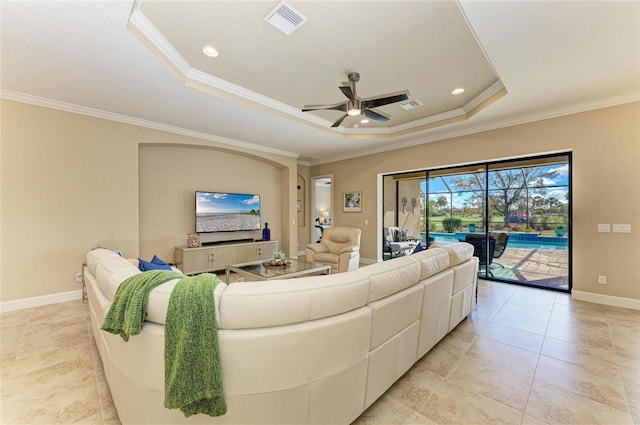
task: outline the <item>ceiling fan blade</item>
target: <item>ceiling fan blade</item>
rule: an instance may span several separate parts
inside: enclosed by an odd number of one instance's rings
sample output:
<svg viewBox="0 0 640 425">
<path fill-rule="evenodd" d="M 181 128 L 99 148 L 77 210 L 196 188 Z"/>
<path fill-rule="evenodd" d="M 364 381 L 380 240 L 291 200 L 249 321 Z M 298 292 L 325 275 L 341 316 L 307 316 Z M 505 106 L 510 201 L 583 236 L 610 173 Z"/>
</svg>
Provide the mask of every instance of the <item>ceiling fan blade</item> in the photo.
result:
<svg viewBox="0 0 640 425">
<path fill-rule="evenodd" d="M 336 110 L 346 112 L 347 110 L 347 103 L 349 102 L 341 102 L 341 103 L 326 105 L 306 105 L 302 108 L 302 112 L 314 111 L 321 110 Z"/>
<path fill-rule="evenodd" d="M 351 87 L 347 86 L 341 86 L 340 89 L 343 93 L 351 102 L 355 102 L 354 95 L 353 91 L 352 91 Z"/>
<path fill-rule="evenodd" d="M 369 109 L 364 109 L 362 113 L 363 116 L 369 119 L 379 122 L 385 122 L 389 121 L 390 117 L 378 112 L 375 112 Z"/>
<path fill-rule="evenodd" d="M 336 127 L 340 126 L 343 121 L 348 115 L 349 114 L 346 114 L 343 116 L 334 123 L 331 127 Z"/>
<path fill-rule="evenodd" d="M 410 99 L 408 98 L 409 91 L 403 91 L 401 92 L 393 93 L 373 98 L 366 99 L 362 99 L 362 106 L 365 108 L 374 108 L 398 102 Z"/>
</svg>

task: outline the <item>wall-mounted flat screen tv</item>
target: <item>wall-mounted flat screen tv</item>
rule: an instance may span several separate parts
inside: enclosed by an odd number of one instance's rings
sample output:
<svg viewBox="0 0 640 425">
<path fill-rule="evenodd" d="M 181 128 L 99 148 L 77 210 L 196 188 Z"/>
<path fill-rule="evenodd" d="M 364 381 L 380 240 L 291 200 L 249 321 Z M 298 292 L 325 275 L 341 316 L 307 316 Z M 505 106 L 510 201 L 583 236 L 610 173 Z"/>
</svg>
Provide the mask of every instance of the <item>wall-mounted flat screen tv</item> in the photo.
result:
<svg viewBox="0 0 640 425">
<path fill-rule="evenodd" d="M 260 196 L 256 194 L 243 194 L 212 192 L 196 191 L 195 196 L 195 210 L 196 214 L 195 223 L 195 231 L 199 233 L 218 232 L 248 231 L 259 230 L 261 227 L 260 208 Z"/>
</svg>

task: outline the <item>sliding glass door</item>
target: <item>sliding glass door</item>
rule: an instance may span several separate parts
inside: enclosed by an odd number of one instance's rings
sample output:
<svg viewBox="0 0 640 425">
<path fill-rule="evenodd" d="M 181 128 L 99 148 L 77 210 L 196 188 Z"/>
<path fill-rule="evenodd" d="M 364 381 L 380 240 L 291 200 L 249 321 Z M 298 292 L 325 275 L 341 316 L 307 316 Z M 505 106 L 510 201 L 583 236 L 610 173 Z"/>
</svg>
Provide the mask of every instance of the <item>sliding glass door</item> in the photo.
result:
<svg viewBox="0 0 640 425">
<path fill-rule="evenodd" d="M 464 240 L 474 246 L 474 255 L 480 259 L 480 278 L 565 291 L 570 291 L 571 218 L 570 187 L 571 154 L 559 154 L 496 162 L 470 165 L 385 176 L 384 199 L 384 225 L 409 228 L 409 234 L 418 235 L 425 245 L 434 244 L 442 246 Z"/>
<path fill-rule="evenodd" d="M 485 205 L 486 199 L 485 166 L 469 166 L 429 171 L 428 176 L 428 190 L 427 188 L 429 223 L 429 240 L 441 245 L 464 239 L 466 233 L 476 233 L 481 234 L 485 232 Z"/>
<path fill-rule="evenodd" d="M 570 257 L 570 155 L 559 155 L 490 164 L 488 170 L 489 229 L 493 233 L 502 232 L 509 236 L 505 248 L 498 258 L 494 258 L 488 270 L 492 278 L 559 290 L 570 291 L 569 261 Z"/>
</svg>

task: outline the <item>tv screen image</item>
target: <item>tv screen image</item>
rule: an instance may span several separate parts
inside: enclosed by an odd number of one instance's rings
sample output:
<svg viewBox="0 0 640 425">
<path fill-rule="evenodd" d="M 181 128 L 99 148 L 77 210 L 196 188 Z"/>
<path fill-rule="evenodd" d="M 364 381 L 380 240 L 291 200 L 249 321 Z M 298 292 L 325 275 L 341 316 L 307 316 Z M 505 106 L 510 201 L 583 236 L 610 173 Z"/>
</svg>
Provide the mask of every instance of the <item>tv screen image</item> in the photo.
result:
<svg viewBox="0 0 640 425">
<path fill-rule="evenodd" d="M 261 227 L 260 210 L 260 196 L 255 194 L 239 194 L 215 192 L 207 192 L 197 191 L 195 196 L 196 204 L 196 220 L 195 231 L 199 233 L 218 232 L 246 231 L 259 230 Z"/>
</svg>

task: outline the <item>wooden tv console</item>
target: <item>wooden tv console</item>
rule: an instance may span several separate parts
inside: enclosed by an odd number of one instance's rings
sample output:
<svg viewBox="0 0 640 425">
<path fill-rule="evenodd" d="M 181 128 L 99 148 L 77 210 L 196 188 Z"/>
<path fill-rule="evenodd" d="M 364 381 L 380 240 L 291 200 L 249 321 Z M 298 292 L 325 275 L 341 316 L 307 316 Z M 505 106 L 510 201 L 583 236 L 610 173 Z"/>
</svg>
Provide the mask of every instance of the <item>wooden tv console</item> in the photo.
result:
<svg viewBox="0 0 640 425">
<path fill-rule="evenodd" d="M 212 245 L 208 245 L 196 248 L 189 248 L 185 246 L 175 247 L 174 256 L 174 261 L 179 269 L 184 273 L 188 275 L 207 272 L 224 269 L 227 266 L 234 264 L 261 260 L 271 258 L 274 252 L 278 250 L 278 242 L 274 240 L 270 241 L 262 241 L 239 243 L 224 243 Z"/>
</svg>

